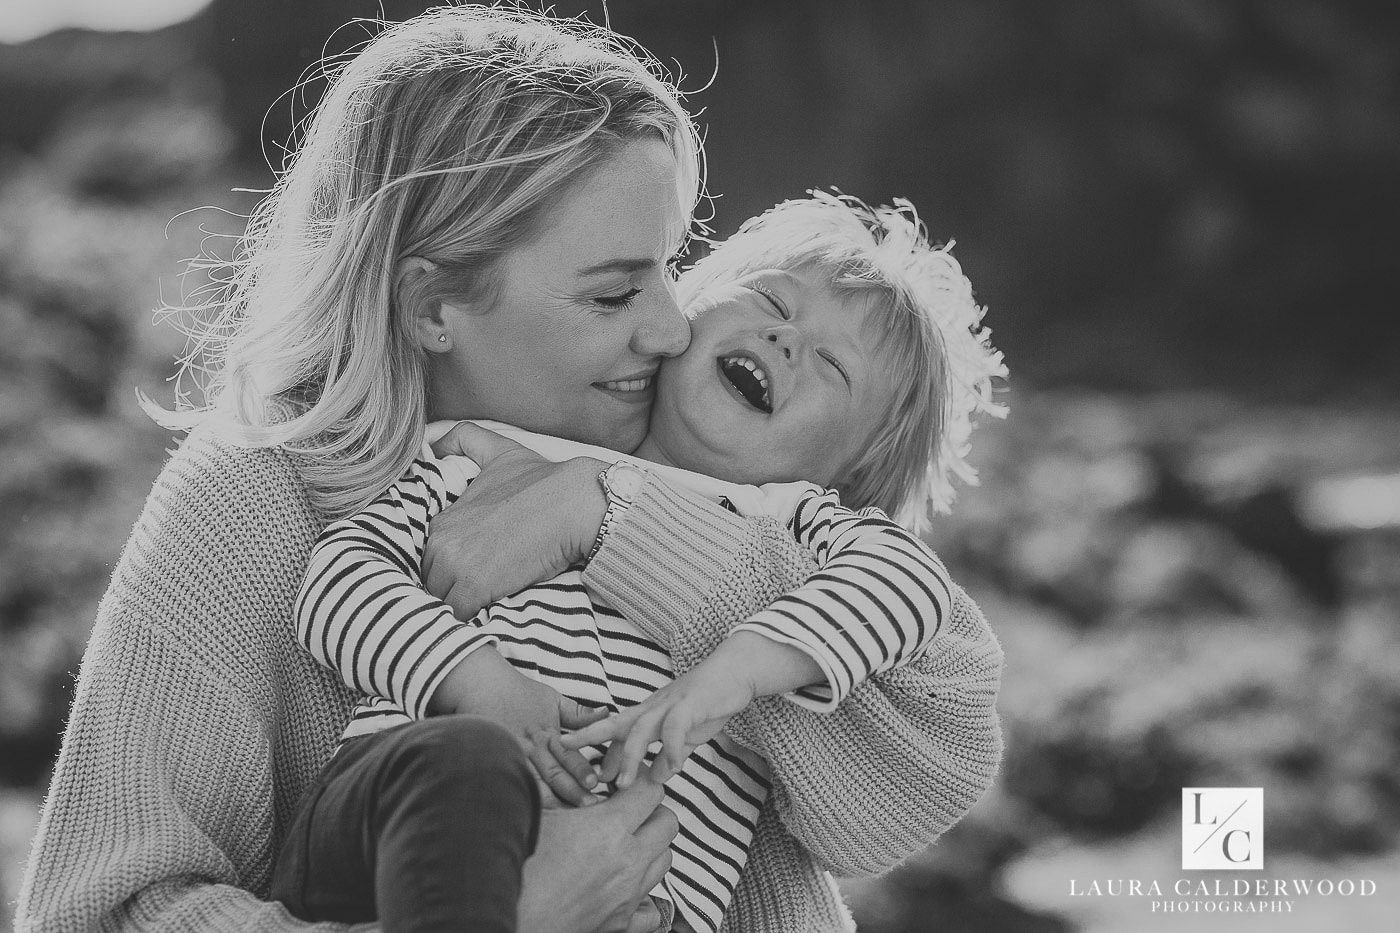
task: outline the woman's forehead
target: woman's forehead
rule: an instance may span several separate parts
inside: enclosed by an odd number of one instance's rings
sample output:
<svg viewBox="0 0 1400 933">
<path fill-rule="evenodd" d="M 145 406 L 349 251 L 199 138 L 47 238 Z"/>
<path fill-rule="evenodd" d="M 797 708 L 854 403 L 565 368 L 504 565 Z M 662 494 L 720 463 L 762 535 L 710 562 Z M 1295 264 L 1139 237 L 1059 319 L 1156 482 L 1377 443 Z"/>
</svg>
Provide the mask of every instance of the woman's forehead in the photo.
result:
<svg viewBox="0 0 1400 933">
<path fill-rule="evenodd" d="M 669 146 L 658 140 L 641 140 L 627 145 L 560 194 L 541 216 L 538 236 L 528 245 L 547 255 L 567 274 L 585 274 L 609 267 L 652 265 L 668 259 L 685 234 L 689 215 L 679 201 L 676 184 L 677 164 Z"/>
</svg>

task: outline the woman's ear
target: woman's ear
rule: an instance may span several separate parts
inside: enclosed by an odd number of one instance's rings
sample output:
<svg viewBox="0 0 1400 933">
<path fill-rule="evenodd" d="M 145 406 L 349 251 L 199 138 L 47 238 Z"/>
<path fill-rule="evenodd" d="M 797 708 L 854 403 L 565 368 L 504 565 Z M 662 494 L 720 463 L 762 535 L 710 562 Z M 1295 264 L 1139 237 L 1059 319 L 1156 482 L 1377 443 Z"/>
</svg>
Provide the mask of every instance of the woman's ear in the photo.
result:
<svg viewBox="0 0 1400 933">
<path fill-rule="evenodd" d="M 473 303 L 465 299 L 458 301 L 444 299 L 431 282 L 438 267 L 429 260 L 415 255 L 399 260 L 395 272 L 395 300 L 398 306 L 411 315 L 419 344 L 425 350 L 431 353 L 445 353 L 451 351 L 463 317 L 482 312 Z"/>
<path fill-rule="evenodd" d="M 437 267 L 430 261 L 416 255 L 399 260 L 395 269 L 395 303 L 403 312 L 410 315 L 420 348 L 431 353 L 442 353 L 451 350 L 453 341 L 447 307 L 436 295 L 430 284 Z"/>
</svg>

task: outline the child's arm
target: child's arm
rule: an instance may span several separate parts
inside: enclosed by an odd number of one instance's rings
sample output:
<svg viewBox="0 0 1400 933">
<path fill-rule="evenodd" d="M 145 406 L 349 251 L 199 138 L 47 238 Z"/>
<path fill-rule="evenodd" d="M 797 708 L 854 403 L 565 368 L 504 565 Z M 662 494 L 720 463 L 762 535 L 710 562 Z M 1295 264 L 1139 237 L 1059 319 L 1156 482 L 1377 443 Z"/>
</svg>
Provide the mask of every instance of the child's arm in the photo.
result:
<svg viewBox="0 0 1400 933">
<path fill-rule="evenodd" d="M 694 749 L 716 737 L 731 718 L 758 698 L 786 693 L 817 681 L 823 672 L 806 652 L 751 632 L 737 631 L 726 638 L 708 657 L 642 702 L 563 738 L 563 746 L 574 749 L 611 742 L 599 775 L 603 781 L 616 781 L 620 787 L 628 787 L 638 774 L 650 743 L 660 741 L 663 748 L 650 769 L 653 780 L 664 781 L 678 771 Z"/>
<path fill-rule="evenodd" d="M 879 872 L 916 853 L 958 820 L 990 785 L 1000 756 L 1002 735 L 994 706 L 1003 657 L 982 613 L 958 587 L 952 587 L 951 608 L 933 640 L 912 662 L 880 674 L 855 689 L 833 713 L 819 713 L 783 698 L 760 698 L 729 721 L 728 732 L 767 758 L 776 778 L 772 797 L 785 826 L 828 869 L 843 876 Z M 771 520 L 739 518 L 694 494 L 649 481 L 585 570 L 584 579 L 609 605 L 648 627 L 669 648 L 677 673 L 685 673 L 710 655 L 738 625 L 805 581 L 817 564 L 789 531 Z M 675 536 L 677 526 L 687 529 L 684 542 Z"/>
<path fill-rule="evenodd" d="M 382 496 L 359 514 L 329 525 L 317 542 L 295 607 L 298 640 L 320 663 L 336 671 L 351 689 L 392 700 L 417 720 L 435 714 L 471 712 L 501 721 L 520 738 L 547 789 L 574 805 L 588 802 L 596 777 L 582 756 L 559 745 L 559 731 L 593 722 L 606 711 L 590 711 L 513 669 L 494 648 L 495 638 L 454 616 L 450 606 L 424 591 L 420 577 L 429 520 L 456 499 L 470 478 L 449 462 L 421 459 Z"/>
<path fill-rule="evenodd" d="M 789 524 L 794 536 L 814 557 L 819 568 L 803 585 L 777 599 L 733 630 L 753 632 L 806 653 L 821 668 L 822 678 L 789 693 L 789 699 L 818 711 L 832 711 L 855 686 L 876 674 L 901 666 L 920 654 L 938 634 L 952 604 L 951 580 L 941 562 L 919 539 L 874 508 L 856 512 L 841 505 L 838 495 L 830 491 L 801 499 Z"/>
<path fill-rule="evenodd" d="M 664 767 L 677 770 L 694 748 L 718 734 L 728 719 L 758 697 L 785 693 L 792 701 L 820 712 L 831 712 L 852 689 L 873 675 L 908 663 L 937 635 L 952 602 L 951 583 L 936 556 L 916 538 L 873 508 L 859 513 L 842 507 L 836 492 L 808 495 L 798 502 L 788 527 L 815 559 L 819 568 L 805 583 L 737 626 L 706 660 L 642 703 L 574 736 L 566 745 L 577 747 L 612 742 L 600 776 L 625 786 L 632 780 L 651 742 L 662 741 Z"/>
<path fill-rule="evenodd" d="M 484 632 L 456 618 L 448 605 L 427 593 L 419 582 L 429 521 L 462 491 L 451 486 L 436 461 L 419 460 L 377 500 L 358 514 L 328 525 L 314 547 L 295 609 L 298 640 L 317 661 L 337 672 L 348 686 L 360 693 L 388 698 L 418 720 L 429 715 L 429 700 L 449 673 L 474 651 L 496 641 Z"/>
</svg>

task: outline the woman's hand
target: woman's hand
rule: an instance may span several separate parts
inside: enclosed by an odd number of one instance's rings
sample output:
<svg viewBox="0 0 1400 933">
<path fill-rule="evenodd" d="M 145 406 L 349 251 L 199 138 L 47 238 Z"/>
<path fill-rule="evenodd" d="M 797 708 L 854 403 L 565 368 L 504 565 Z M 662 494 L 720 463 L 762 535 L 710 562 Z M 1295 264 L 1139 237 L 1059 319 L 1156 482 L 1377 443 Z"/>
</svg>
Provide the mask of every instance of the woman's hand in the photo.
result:
<svg viewBox="0 0 1400 933">
<path fill-rule="evenodd" d="M 661 920 L 648 895 L 670 868 L 670 845 L 678 826 L 675 816 L 661 804 L 663 793 L 659 783 L 643 778 L 604 801 L 586 808 L 543 810 L 535 852 L 525 864 L 517 928 L 534 933 L 651 933 Z"/>
<path fill-rule="evenodd" d="M 478 426 L 462 422 L 432 446 L 438 456 L 458 454 L 472 458 L 482 470 L 459 499 L 432 519 L 424 554 L 423 577 L 427 590 L 450 605 L 459 618 L 468 619 L 489 603 L 555 576 L 583 560 L 594 542 L 607 502 L 596 475 L 609 464 L 584 457 L 555 464 L 517 443 Z"/>
</svg>

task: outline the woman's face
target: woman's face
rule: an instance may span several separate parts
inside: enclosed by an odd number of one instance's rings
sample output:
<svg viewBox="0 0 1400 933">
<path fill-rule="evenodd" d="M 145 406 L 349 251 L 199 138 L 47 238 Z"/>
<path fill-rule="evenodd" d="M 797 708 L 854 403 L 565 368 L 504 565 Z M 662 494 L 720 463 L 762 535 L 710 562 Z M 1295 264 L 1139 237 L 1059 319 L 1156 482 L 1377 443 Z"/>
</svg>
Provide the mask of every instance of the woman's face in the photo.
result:
<svg viewBox="0 0 1400 933">
<path fill-rule="evenodd" d="M 681 242 L 688 218 L 679 200 L 677 163 L 668 146 L 657 139 L 627 143 L 616 155 L 569 188 L 542 218 L 537 236 L 505 255 L 497 271 L 497 291 L 481 305 L 444 303 L 442 311 L 450 342 L 447 351 L 430 354 L 429 416 L 433 419 L 492 418 L 533 430 L 630 452 L 646 434 L 660 360 L 684 352 L 691 336 L 676 303 L 667 263 Z"/>
</svg>

